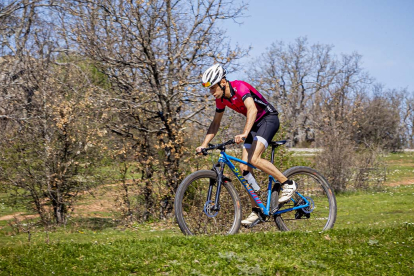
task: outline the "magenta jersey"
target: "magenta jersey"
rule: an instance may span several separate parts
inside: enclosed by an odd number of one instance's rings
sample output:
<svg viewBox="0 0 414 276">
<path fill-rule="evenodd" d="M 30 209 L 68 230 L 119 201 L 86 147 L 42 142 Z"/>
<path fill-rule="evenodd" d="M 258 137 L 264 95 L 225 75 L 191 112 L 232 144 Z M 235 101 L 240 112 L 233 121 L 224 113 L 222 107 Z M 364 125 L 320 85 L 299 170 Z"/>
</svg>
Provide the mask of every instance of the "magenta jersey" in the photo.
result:
<svg viewBox="0 0 414 276">
<path fill-rule="evenodd" d="M 216 112 L 223 112 L 226 106 L 246 116 L 247 112 L 247 109 L 243 101 L 249 97 L 252 97 L 256 106 L 257 110 L 257 116 L 255 122 L 259 121 L 263 116 L 269 113 L 277 113 L 276 109 L 269 103 L 267 101 L 256 89 L 246 82 L 237 80 L 229 82 L 230 86 L 231 97 L 229 99 L 224 97 L 222 98 L 216 99 Z"/>
</svg>

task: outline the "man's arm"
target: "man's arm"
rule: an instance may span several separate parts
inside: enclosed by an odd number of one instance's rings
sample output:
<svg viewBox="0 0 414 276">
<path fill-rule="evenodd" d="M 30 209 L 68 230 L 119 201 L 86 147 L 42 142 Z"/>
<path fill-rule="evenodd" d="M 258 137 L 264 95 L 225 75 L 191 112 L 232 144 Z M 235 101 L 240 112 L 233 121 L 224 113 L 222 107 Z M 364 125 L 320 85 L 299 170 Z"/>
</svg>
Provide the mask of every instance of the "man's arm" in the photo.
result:
<svg viewBox="0 0 414 276">
<path fill-rule="evenodd" d="M 218 131 L 224 112 L 216 112 L 213 120 L 208 130 L 205 138 L 204 141 L 201 146 L 197 148 L 197 152 L 201 151 L 201 148 L 207 148 L 209 143 L 215 136 Z"/>
<path fill-rule="evenodd" d="M 239 135 L 235 136 L 235 143 L 239 143 L 243 141 L 242 138 L 247 138 L 248 135 L 252 128 L 257 116 L 257 110 L 256 106 L 252 97 L 247 97 L 244 101 L 247 111 L 246 118 L 246 122 L 243 133 Z"/>
</svg>

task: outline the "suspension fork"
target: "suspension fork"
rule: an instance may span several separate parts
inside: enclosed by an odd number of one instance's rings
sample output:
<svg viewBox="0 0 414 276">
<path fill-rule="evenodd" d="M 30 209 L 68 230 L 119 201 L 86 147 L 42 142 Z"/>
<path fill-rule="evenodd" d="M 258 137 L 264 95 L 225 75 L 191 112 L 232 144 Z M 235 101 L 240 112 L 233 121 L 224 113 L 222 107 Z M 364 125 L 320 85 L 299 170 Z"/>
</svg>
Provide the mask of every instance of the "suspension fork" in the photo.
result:
<svg viewBox="0 0 414 276">
<path fill-rule="evenodd" d="M 214 202 L 214 206 L 213 210 L 215 211 L 219 211 L 220 209 L 219 201 L 220 197 L 221 188 L 223 183 L 223 175 L 225 163 L 224 162 L 220 162 L 213 166 L 213 170 L 216 172 L 217 176 L 217 188 L 215 197 Z M 207 202 L 211 202 L 211 197 L 214 184 L 214 180 L 210 178 L 210 183 L 207 196 Z"/>
</svg>

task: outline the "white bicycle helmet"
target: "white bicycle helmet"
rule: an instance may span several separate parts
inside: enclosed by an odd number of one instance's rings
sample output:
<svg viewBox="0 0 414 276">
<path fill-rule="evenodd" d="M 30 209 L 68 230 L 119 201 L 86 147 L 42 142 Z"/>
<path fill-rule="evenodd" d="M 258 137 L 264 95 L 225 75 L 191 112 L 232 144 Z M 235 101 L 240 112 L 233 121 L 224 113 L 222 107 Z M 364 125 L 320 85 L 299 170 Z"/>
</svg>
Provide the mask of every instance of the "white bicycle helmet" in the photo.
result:
<svg viewBox="0 0 414 276">
<path fill-rule="evenodd" d="M 212 66 L 205 71 L 202 77 L 202 85 L 207 88 L 214 85 L 222 80 L 226 75 L 226 71 L 220 64 L 216 64 Z"/>
</svg>

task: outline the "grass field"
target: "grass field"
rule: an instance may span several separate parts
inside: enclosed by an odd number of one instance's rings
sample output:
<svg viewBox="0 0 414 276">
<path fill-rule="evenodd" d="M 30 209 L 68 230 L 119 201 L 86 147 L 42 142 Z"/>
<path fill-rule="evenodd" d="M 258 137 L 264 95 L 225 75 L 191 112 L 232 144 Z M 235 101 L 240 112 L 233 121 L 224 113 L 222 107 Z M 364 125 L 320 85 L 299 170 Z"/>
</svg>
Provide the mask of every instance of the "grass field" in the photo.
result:
<svg viewBox="0 0 414 276">
<path fill-rule="evenodd" d="M 31 233 L 12 235 L 6 221 L 0 221 L 0 275 L 192 275 L 413 275 L 414 265 L 414 154 L 393 154 L 386 157 L 388 168 L 387 184 L 381 191 L 367 192 L 356 192 L 337 195 L 338 213 L 335 228 L 326 232 L 299 232 L 257 231 L 230 236 L 198 237 L 184 237 L 174 222 L 165 222 L 124 226 L 116 224 L 111 217 L 100 217 L 78 218 L 75 224 L 49 232 L 33 229 Z M 21 209 L 12 209 L 4 203 L 4 198 L 0 196 L 0 216 L 24 211 Z"/>
</svg>

